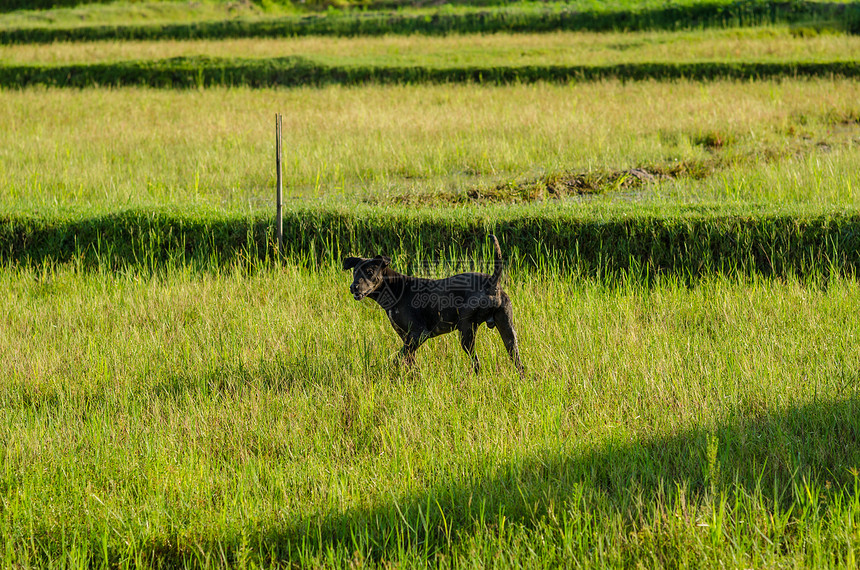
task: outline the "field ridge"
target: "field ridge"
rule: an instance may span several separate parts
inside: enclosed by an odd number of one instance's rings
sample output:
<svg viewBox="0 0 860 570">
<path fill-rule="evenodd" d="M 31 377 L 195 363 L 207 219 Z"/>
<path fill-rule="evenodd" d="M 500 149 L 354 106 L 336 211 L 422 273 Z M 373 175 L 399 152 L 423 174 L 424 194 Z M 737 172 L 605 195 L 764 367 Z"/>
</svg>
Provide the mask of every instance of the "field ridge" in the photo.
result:
<svg viewBox="0 0 860 570">
<path fill-rule="evenodd" d="M 220 86 L 244 86 L 258 88 L 275 86 L 290 87 L 330 85 L 457 83 L 507 84 L 543 82 L 596 81 L 606 79 L 667 81 L 672 80 L 769 79 L 787 77 L 831 77 L 853 78 L 860 77 L 860 61 L 790 62 L 708 62 L 674 63 L 666 62 L 599 65 L 558 65 L 432 67 L 424 66 L 339 66 L 322 64 L 301 56 L 259 59 L 201 57 L 179 57 L 161 60 L 67 65 L 14 65 L 0 66 L 0 88 L 19 88 L 34 85 L 80 88 L 98 86 L 110 87 L 141 86 L 161 88 L 200 88 Z"/>
<path fill-rule="evenodd" d="M 852 211 L 799 215 L 793 213 L 729 214 L 690 214 L 678 216 L 616 216 L 610 219 L 589 219 L 558 212 L 529 213 L 513 212 L 492 219 L 477 212 L 430 215 L 428 211 L 365 208 L 349 211 L 341 209 L 288 209 L 284 218 L 285 255 L 309 266 L 338 262 L 342 254 L 400 254 L 409 259 L 437 259 L 462 256 L 464 252 L 441 244 L 463 244 L 467 252 L 483 243 L 490 232 L 499 236 L 513 263 L 528 267 L 580 272 L 595 278 L 635 270 L 651 276 L 663 274 L 697 278 L 712 274 L 758 274 L 772 276 L 825 274 L 835 271 L 852 275 L 860 273 L 860 215 Z M 82 266 L 153 267 L 170 262 L 185 264 L 229 263 L 270 258 L 275 254 L 272 216 L 186 215 L 174 211 L 130 210 L 100 216 L 62 219 L 9 213 L 0 217 L 0 262 L 37 266 L 54 263 L 79 262 Z"/>
</svg>

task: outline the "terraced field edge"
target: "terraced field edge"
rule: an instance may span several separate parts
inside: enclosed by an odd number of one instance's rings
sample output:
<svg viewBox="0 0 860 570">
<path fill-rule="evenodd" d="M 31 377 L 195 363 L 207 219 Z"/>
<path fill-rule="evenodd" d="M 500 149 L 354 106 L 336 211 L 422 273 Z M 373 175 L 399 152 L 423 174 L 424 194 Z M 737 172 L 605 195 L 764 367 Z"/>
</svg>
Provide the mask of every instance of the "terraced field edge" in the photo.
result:
<svg viewBox="0 0 860 570">
<path fill-rule="evenodd" d="M 637 80 L 696 80 L 701 81 L 725 79 L 747 80 L 792 77 L 860 77 L 860 61 L 800 62 L 748 62 L 642 63 L 589 66 L 527 66 L 434 68 L 430 67 L 330 66 L 299 57 L 263 59 L 228 59 L 204 57 L 180 57 L 163 60 L 53 66 L 0 66 L 0 87 L 19 88 L 35 85 L 71 88 L 141 86 L 160 88 L 198 88 L 218 86 L 245 86 L 255 88 L 279 86 L 288 87 L 329 85 L 455 83 L 508 84 L 519 83 L 593 81 L 606 79 Z"/>
<path fill-rule="evenodd" d="M 421 215 L 405 210 L 377 210 L 361 208 L 352 211 L 300 209 L 288 212 L 284 218 L 284 255 L 307 267 L 338 263 L 343 255 L 387 253 L 402 265 L 422 260 L 461 259 L 479 254 L 491 232 L 499 237 L 510 263 L 530 269 L 572 272 L 597 279 L 609 279 L 632 272 L 649 278 L 666 274 L 692 280 L 711 275 L 856 275 L 860 269 L 860 213 L 840 212 L 799 217 L 794 215 L 724 216 L 705 215 L 618 217 L 607 219 L 582 219 L 563 213 L 515 213 L 492 216 L 472 213 Z M 190 216 L 168 211 L 160 212 L 131 210 L 103 216 L 60 220 L 13 214 L 0 217 L 0 263 L 38 266 L 54 263 L 79 263 L 83 268 L 104 267 L 153 269 L 169 263 L 211 266 L 277 258 L 271 217 L 211 215 Z"/>
</svg>

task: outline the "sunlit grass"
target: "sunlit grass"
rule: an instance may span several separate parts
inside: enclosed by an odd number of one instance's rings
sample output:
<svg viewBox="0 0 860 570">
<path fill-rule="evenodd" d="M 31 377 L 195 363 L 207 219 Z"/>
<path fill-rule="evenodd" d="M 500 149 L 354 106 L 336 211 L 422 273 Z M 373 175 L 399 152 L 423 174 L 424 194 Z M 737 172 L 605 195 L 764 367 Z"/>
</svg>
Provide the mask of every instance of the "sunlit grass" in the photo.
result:
<svg viewBox="0 0 860 570">
<path fill-rule="evenodd" d="M 476 348 L 484 370 L 476 378 L 454 334 L 430 340 L 418 352 L 416 370 L 406 372 L 394 357 L 400 345 L 380 307 L 352 300 L 338 255 L 391 253 L 402 270 L 409 251 L 327 251 L 278 264 L 231 252 L 230 262 L 193 251 L 157 252 L 173 240 L 128 227 L 136 258 L 112 259 L 115 243 L 82 244 L 65 265 L 39 259 L 0 267 L 0 563 L 5 567 L 645 567 L 856 567 L 860 537 L 860 286 L 848 268 L 825 267 L 828 250 L 801 276 L 762 277 L 752 269 L 693 276 L 638 274 L 643 258 L 603 278 L 583 277 L 571 252 L 553 251 L 523 261 L 512 243 L 528 235 L 499 235 L 511 265 L 506 276 L 527 375 L 519 379 L 495 331 L 480 329 Z M 317 202 L 360 215 L 401 214 L 399 221 L 532 218 L 555 223 L 564 215 L 594 220 L 720 212 L 741 217 L 774 210 L 849 213 L 860 201 L 860 86 L 855 80 L 785 80 L 761 82 L 599 82 L 567 85 L 334 87 L 282 90 L 25 89 L 0 91 L 0 214 L 36 212 L 56 220 L 122 210 L 212 212 L 255 212 L 269 207 L 274 186 L 274 112 L 283 112 L 287 208 L 312 209 Z M 854 37 L 835 35 L 798 39 L 786 27 L 694 33 L 591 34 L 180 42 L 0 47 L 4 63 L 57 63 L 197 55 L 263 57 L 304 54 L 325 61 L 424 65 L 606 63 L 622 61 L 844 59 L 859 51 Z M 693 174 L 561 201 L 418 209 L 389 203 L 404 194 L 456 192 L 550 174 L 688 165 Z M 61 27 L 76 22 L 175 21 L 224 17 L 227 4 L 147 2 L 0 16 L 0 27 L 44 18 Z M 486 256 L 486 243 L 421 244 L 462 261 Z M 49 224 L 40 240 L 65 239 L 63 226 Z M 570 7 L 610 9 L 630 4 L 577 2 Z M 235 3 L 240 17 L 259 17 L 256 5 Z"/>
<path fill-rule="evenodd" d="M 109 2 L 83 2 L 76 6 L 45 9 L 22 10 L 0 13 L 0 28 L 69 27 L 92 25 L 111 25 L 170 24 L 231 19 L 254 20 L 321 12 L 335 17 L 350 13 L 349 8 L 358 8 L 351 13 L 369 11 L 396 12 L 402 15 L 425 15 L 493 11 L 513 13 L 534 11 L 547 12 L 566 10 L 577 12 L 605 13 L 655 10 L 666 9 L 666 4 L 661 0 L 582 0 L 505 2 L 501 0 L 456 0 L 440 4 L 428 4 L 419 0 L 388 1 L 374 2 L 343 0 L 332 1 L 320 0 L 293 3 L 277 0 L 257 2 L 223 2 L 216 0 L 201 0 L 190 2 L 183 0 L 117 0 Z M 736 0 L 674 0 L 672 7 L 694 7 L 702 4 L 731 6 Z M 845 4 L 852 4 L 857 0 L 850 0 Z"/>
<path fill-rule="evenodd" d="M 429 37 L 420 35 L 347 38 L 305 37 L 277 39 L 264 38 L 184 41 L 118 41 L 83 43 L 56 43 L 45 45 L 0 45 L 0 60 L 13 64 L 64 64 L 159 59 L 183 56 L 194 56 L 266 58 L 290 56 L 304 56 L 331 65 L 418 66 L 432 67 L 554 65 L 600 65 L 651 62 L 748 61 L 776 62 L 854 60 L 860 49 L 860 36 L 839 33 L 824 34 L 812 37 L 798 36 L 787 25 L 764 28 L 717 30 L 690 32 L 579 33 L 459 35 L 442 37 Z"/>
<path fill-rule="evenodd" d="M 260 564 L 304 555 L 322 565 L 357 557 L 428 564 L 442 555 L 448 564 L 501 555 L 511 564 L 531 559 L 617 565 L 623 560 L 738 559 L 754 566 L 813 564 L 828 557 L 847 566 L 856 552 L 857 489 L 849 468 L 857 468 L 856 413 L 849 410 L 857 389 L 860 292 L 854 280 L 707 280 L 692 289 L 666 280 L 649 289 L 635 280 L 612 287 L 549 274 L 512 272 L 506 287 L 513 299 L 527 378 L 519 381 L 495 332 L 482 329 L 477 346 L 485 371 L 475 378 L 454 336 L 433 339 L 420 349 L 416 373 L 406 374 L 393 360 L 398 344 L 381 310 L 370 302 L 355 303 L 347 291 L 349 276 L 333 267 L 311 273 L 290 266 L 198 271 L 180 267 L 154 275 L 77 272 L 74 266 L 0 271 L 0 354 L 4 378 L 0 391 L 0 485 L 6 561 L 15 564 L 76 555 L 92 561 L 182 560 L 216 564 L 221 556 L 236 564 L 246 555 Z M 667 544 L 685 544 L 683 556 Z"/>
<path fill-rule="evenodd" d="M 703 180 L 694 181 L 686 180 L 669 182 L 645 191 L 642 200 L 647 202 L 677 204 L 678 202 L 730 206 L 778 204 L 805 204 L 811 206 L 848 206 L 860 203 L 860 177 L 857 172 L 860 165 L 859 140 L 846 150 L 836 151 L 819 149 L 807 155 L 793 156 L 768 164 L 753 167 L 744 163 L 732 166 Z"/>
<path fill-rule="evenodd" d="M 115 25 L 148 23 L 157 24 L 177 23 L 237 18 L 252 19 L 270 15 L 275 16 L 296 12 L 286 4 L 268 3 L 265 11 L 259 4 L 251 2 L 223 2 L 216 0 L 201 0 L 190 2 L 181 0 L 153 1 L 120 1 L 85 3 L 76 6 L 55 8 L 44 10 L 19 10 L 0 14 L 0 28 L 65 27 L 92 25 Z"/>
<path fill-rule="evenodd" d="M 205 205 L 231 209 L 253 209 L 269 203 L 274 183 L 274 112 L 284 112 L 285 185 L 287 197 L 338 199 L 408 193 L 459 190 L 557 172 L 624 168 L 691 161 L 730 163 L 739 160 L 751 168 L 798 168 L 798 179 L 830 175 L 802 156 L 830 149 L 838 153 L 837 163 L 850 170 L 857 153 L 858 82 L 837 80 L 783 81 L 777 82 L 604 82 L 565 85 L 477 86 L 384 86 L 283 90 L 219 89 L 175 92 L 143 89 L 27 90 L 3 92 L 0 105 L 0 207 L 9 210 L 73 207 L 98 210 L 151 205 Z M 855 201 L 856 185 L 827 184 L 834 202 Z M 787 167 L 764 167 L 775 158 L 801 156 Z M 743 198 L 755 201 L 758 191 L 766 200 L 770 189 L 751 186 Z M 791 191 L 792 200 L 807 202 L 802 191 Z M 684 200 L 683 185 L 677 195 Z"/>
</svg>

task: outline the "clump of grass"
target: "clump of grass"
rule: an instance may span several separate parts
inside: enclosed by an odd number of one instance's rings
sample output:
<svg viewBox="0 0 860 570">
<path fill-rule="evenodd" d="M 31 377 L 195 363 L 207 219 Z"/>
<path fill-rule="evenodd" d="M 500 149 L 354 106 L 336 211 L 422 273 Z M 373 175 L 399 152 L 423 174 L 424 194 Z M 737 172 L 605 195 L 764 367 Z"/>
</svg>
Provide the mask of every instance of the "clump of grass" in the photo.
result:
<svg viewBox="0 0 860 570">
<path fill-rule="evenodd" d="M 707 150 L 718 150 L 732 143 L 734 136 L 731 134 L 715 130 L 699 134 L 693 138 L 693 142 L 698 145 L 704 146 Z"/>
<path fill-rule="evenodd" d="M 367 198 L 365 202 L 377 204 L 389 201 L 398 204 L 453 204 L 501 202 L 505 203 L 528 202 L 586 195 L 593 195 L 615 190 L 636 188 L 648 183 L 656 182 L 657 178 L 644 167 L 623 171 L 593 171 L 581 173 L 556 173 L 529 180 L 506 182 L 490 187 L 476 187 L 462 191 L 440 192 L 429 194 L 410 194 L 380 198 Z"/>
</svg>

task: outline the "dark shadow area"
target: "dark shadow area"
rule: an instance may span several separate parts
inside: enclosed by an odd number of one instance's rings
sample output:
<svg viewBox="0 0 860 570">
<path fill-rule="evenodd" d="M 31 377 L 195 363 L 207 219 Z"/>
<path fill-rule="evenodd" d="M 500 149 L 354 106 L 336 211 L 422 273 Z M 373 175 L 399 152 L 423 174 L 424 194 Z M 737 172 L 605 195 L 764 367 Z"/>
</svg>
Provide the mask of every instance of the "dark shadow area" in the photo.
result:
<svg viewBox="0 0 860 570">
<path fill-rule="evenodd" d="M 860 466 L 860 400 L 819 403 L 781 412 L 733 418 L 712 432 L 696 430 L 651 440 L 620 442 L 575 456 L 543 456 L 504 466 L 492 477 L 477 475 L 473 481 L 438 485 L 433 490 L 373 508 L 329 515 L 313 521 L 298 521 L 293 527 L 264 530 L 262 541 L 285 558 L 295 557 L 297 545 L 318 554 L 330 547 L 365 550 L 379 561 L 392 558 L 404 543 L 423 551 L 445 553 L 450 547 L 449 537 L 463 539 L 483 527 L 498 525 L 502 514 L 507 521 L 530 527 L 545 517 L 549 504 L 558 508 L 572 498 L 583 497 L 585 509 L 600 513 L 615 511 L 631 516 L 637 496 L 647 505 L 676 496 L 679 488 L 686 489 L 688 499 L 696 501 L 711 485 L 707 454 L 709 436 L 717 438 L 717 457 L 724 480 L 716 485 L 731 483 L 750 492 L 758 485 L 785 508 L 792 499 L 791 484 L 802 479 L 836 490 L 852 490 L 856 480 L 849 468 Z M 485 467 L 475 465 L 475 474 L 484 472 Z M 575 490 L 584 484 L 585 495 Z"/>
<path fill-rule="evenodd" d="M 571 504 L 593 517 L 619 514 L 633 532 L 640 524 L 636 510 L 659 503 L 671 507 L 682 491 L 692 509 L 710 492 L 759 494 L 766 508 L 788 509 L 797 499 L 796 486 L 810 485 L 819 495 L 813 500 L 822 513 L 836 494 L 858 492 L 856 470 L 860 465 L 860 400 L 855 396 L 844 400 L 819 402 L 779 411 L 757 413 L 752 409 L 726 419 L 713 430 L 695 429 L 650 439 L 618 441 L 575 455 L 539 455 L 491 468 L 493 461 L 473 464 L 472 479 L 443 482 L 426 491 L 413 495 L 383 499 L 372 507 L 320 515 L 308 520 L 299 518 L 283 527 L 259 527 L 250 535 L 229 537 L 195 545 L 203 552 L 220 552 L 226 561 L 238 561 L 242 549 L 252 544 L 263 561 L 295 561 L 298 555 L 324 555 L 329 549 L 350 554 L 356 552 L 379 563 L 406 551 L 444 555 L 475 533 L 504 524 L 516 524 L 528 530 L 546 522 L 551 509 L 556 514 Z M 181 566 L 193 556 L 190 545 L 166 538 L 163 543 L 143 545 L 144 556 L 155 565 Z M 719 475 L 709 462 L 711 444 Z M 93 553 L 101 553 L 101 544 L 93 544 Z M 585 529 L 582 540 L 590 540 Z"/>
<path fill-rule="evenodd" d="M 139 86 L 143 87 L 188 89 L 243 86 L 254 88 L 381 84 L 440 84 L 461 83 L 498 85 L 549 82 L 593 81 L 615 79 L 626 81 L 654 80 L 658 81 L 681 80 L 707 81 L 718 80 L 755 80 L 804 77 L 843 78 L 860 78 L 860 62 L 839 60 L 816 62 L 653 62 L 595 65 L 543 65 L 442 67 L 383 65 L 377 66 L 342 66 L 320 63 L 297 56 L 265 59 L 233 59 L 197 56 L 145 61 L 123 61 L 89 64 L 0 66 L 0 87 L 15 89 L 36 85 L 71 88 Z"/>
<path fill-rule="evenodd" d="M 497 218 L 425 216 L 405 210 L 364 213 L 324 209 L 292 211 L 284 217 L 284 255 L 292 262 L 308 268 L 340 263 L 343 256 L 387 254 L 405 267 L 414 260 L 474 259 L 491 234 L 498 235 L 504 256 L 514 268 L 576 275 L 608 282 L 633 276 L 645 283 L 664 275 L 688 282 L 713 275 L 824 277 L 834 275 L 855 276 L 860 268 L 860 215 L 843 213 L 807 216 L 788 215 L 708 215 L 619 217 L 604 220 L 582 219 L 560 213 L 522 214 Z M 179 265 L 209 270 L 241 263 L 249 268 L 264 267 L 278 258 L 271 218 L 185 216 L 179 213 L 131 211 L 92 218 L 57 220 L 15 215 L 0 217 L 0 263 L 37 267 L 54 264 L 74 264 L 82 270 L 159 272 Z"/>
<path fill-rule="evenodd" d="M 36 267 L 58 263 L 75 263 L 85 270 L 114 269 L 136 267 L 142 270 L 154 270 L 169 263 L 207 267 L 215 267 L 247 258 L 262 259 L 275 253 L 268 250 L 273 243 L 271 221 L 247 218 L 197 218 L 172 212 L 137 211 L 133 210 L 89 218 L 63 219 L 47 219 L 13 214 L 0 218 L 0 262 Z"/>
<path fill-rule="evenodd" d="M 540 456 L 502 466 L 494 476 L 476 475 L 473 481 L 444 483 L 424 493 L 406 497 L 371 508 L 328 515 L 312 521 L 297 521 L 293 527 L 264 530 L 262 541 L 285 558 L 294 557 L 299 544 L 320 554 L 330 547 L 341 547 L 350 552 L 358 547 L 380 560 L 391 558 L 404 543 L 444 554 L 450 547 L 449 537 L 464 539 L 482 527 L 500 524 L 499 517 L 529 527 L 545 518 L 549 504 L 557 508 L 578 497 L 584 509 L 600 513 L 615 511 L 630 518 L 639 498 L 647 505 L 677 497 L 679 488 L 684 489 L 688 500 L 694 502 L 714 485 L 732 492 L 741 489 L 751 493 L 756 489 L 786 509 L 794 499 L 791 485 L 802 480 L 833 492 L 856 492 L 856 469 L 860 464 L 860 400 L 854 399 L 822 402 L 776 412 L 742 415 L 727 420 L 713 431 L 694 429 L 671 436 L 637 441 L 621 441 L 574 456 Z M 708 459 L 709 440 L 715 443 L 720 480 L 716 480 Z M 485 473 L 486 466 L 476 465 L 474 474 Z M 355 536 L 366 537 L 369 541 L 356 543 Z"/>
</svg>

